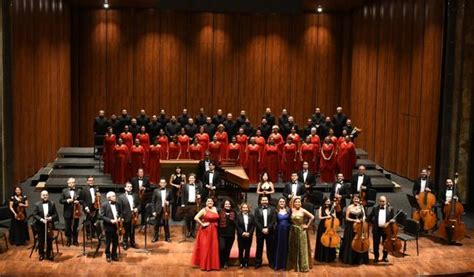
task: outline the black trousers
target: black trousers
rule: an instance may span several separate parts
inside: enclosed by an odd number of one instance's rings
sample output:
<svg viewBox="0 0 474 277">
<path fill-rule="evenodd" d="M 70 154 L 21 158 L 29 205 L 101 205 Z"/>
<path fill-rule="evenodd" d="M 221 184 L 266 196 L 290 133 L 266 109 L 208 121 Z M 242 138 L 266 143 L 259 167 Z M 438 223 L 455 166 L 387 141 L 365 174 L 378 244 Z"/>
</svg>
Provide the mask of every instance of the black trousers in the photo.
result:
<svg viewBox="0 0 474 277">
<path fill-rule="evenodd" d="M 135 244 L 135 228 L 132 223 L 131 221 L 129 222 L 124 222 L 124 228 L 125 232 L 123 236 L 123 245 L 128 244 L 129 240 L 130 242 L 130 244 L 133 245 Z"/>
<path fill-rule="evenodd" d="M 255 261 L 256 265 L 261 265 L 262 263 L 262 258 L 264 242 L 266 244 L 267 256 L 267 258 L 269 262 L 270 267 L 274 267 L 274 234 L 270 233 L 266 235 L 260 232 L 258 232 L 256 237 L 257 239 L 257 244 L 256 257 Z"/>
<path fill-rule="evenodd" d="M 157 216 L 156 221 L 155 228 L 155 236 L 158 237 L 159 235 L 161 226 L 163 226 L 163 227 L 165 234 L 165 239 L 169 239 L 170 237 L 169 220 L 165 219 L 163 209 Z"/>
<path fill-rule="evenodd" d="M 72 217 L 70 218 L 64 218 L 65 222 L 65 234 L 67 238 L 68 242 L 77 242 L 78 240 L 78 231 L 79 219 L 75 219 Z"/>
<path fill-rule="evenodd" d="M 146 207 L 147 203 L 142 203 L 138 204 L 140 205 L 139 213 L 141 218 L 140 221 L 140 225 L 143 226 L 146 224 Z"/>
<path fill-rule="evenodd" d="M 37 226 L 36 224 L 36 229 L 38 237 L 38 251 L 41 256 L 44 256 L 45 254 L 44 250 L 45 242 L 45 228 L 44 224 L 38 224 Z M 48 237 L 47 240 L 46 245 L 46 254 L 47 256 L 51 256 L 52 254 L 52 243 L 53 239 Z"/>
<path fill-rule="evenodd" d="M 235 238 L 234 236 L 230 237 L 224 236 L 219 236 L 219 246 L 220 264 L 222 268 L 225 264 L 227 264 L 230 254 Z"/>
<path fill-rule="evenodd" d="M 118 256 L 117 255 L 118 239 L 118 235 L 116 231 L 107 231 L 109 232 L 105 232 L 106 240 L 106 245 L 105 252 L 106 256 L 110 256 L 111 255 L 114 257 Z"/>
<path fill-rule="evenodd" d="M 189 204 L 184 207 L 184 218 L 186 226 L 187 232 L 194 233 L 195 231 L 196 221 L 195 223 L 194 217 L 196 214 L 196 205 L 194 204 Z"/>
<path fill-rule="evenodd" d="M 239 258 L 240 264 L 244 264 L 244 265 L 248 264 L 249 259 L 250 255 L 250 251 L 252 242 L 252 238 L 250 237 L 248 238 L 239 236 L 238 238 Z"/>
<path fill-rule="evenodd" d="M 86 222 L 85 227 L 86 234 L 88 238 L 96 235 L 96 225 L 98 213 L 98 211 L 93 208 L 90 211 L 90 213 L 86 214 L 86 219 L 85 217 Z"/>
<path fill-rule="evenodd" d="M 378 260 L 379 256 L 379 248 L 381 241 L 384 242 L 386 238 L 386 236 L 382 228 L 377 228 L 373 229 L 373 243 L 374 259 Z M 383 251 L 383 258 L 385 258 L 388 256 L 388 252 L 387 251 Z"/>
</svg>

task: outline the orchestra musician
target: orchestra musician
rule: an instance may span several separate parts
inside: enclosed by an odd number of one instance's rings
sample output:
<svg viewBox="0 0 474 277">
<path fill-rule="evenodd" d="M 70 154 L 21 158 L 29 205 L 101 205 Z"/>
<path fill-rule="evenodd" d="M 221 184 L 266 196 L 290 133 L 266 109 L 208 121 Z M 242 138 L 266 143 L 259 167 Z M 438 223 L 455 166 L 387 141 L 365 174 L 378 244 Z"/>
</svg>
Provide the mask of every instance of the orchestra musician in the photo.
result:
<svg viewBox="0 0 474 277">
<path fill-rule="evenodd" d="M 336 182 L 333 185 L 331 189 L 330 196 L 330 200 L 333 201 L 338 198 L 340 206 L 340 211 L 336 211 L 336 216 L 339 220 L 341 224 L 343 223 L 344 215 L 343 211 L 346 206 L 346 198 L 350 197 L 349 196 L 349 192 L 348 194 L 344 181 L 344 177 L 343 173 L 338 173 Z"/>
<path fill-rule="evenodd" d="M 45 189 L 40 193 L 41 200 L 36 203 L 34 207 L 33 216 L 35 220 L 33 225 L 36 230 L 38 238 L 38 243 L 39 259 L 40 261 L 44 260 L 45 254 L 48 260 L 53 260 L 52 245 L 52 237 L 48 236 L 46 240 L 46 254 L 44 249 L 45 241 L 45 232 L 47 228 L 54 228 L 54 222 L 58 221 L 59 219 L 56 208 L 54 202 L 50 201 L 48 193 Z M 50 224 L 51 226 L 46 228 L 44 224 Z"/>
<path fill-rule="evenodd" d="M 132 217 L 135 216 L 138 218 L 139 209 L 138 208 L 139 202 L 137 194 L 132 192 L 132 185 L 129 181 L 125 185 L 125 192 L 118 197 L 118 201 L 120 209 L 121 218 L 123 218 L 123 223 L 125 232 L 123 238 L 123 249 L 126 250 L 129 248 L 128 242 L 130 241 L 130 247 L 134 248 L 138 247 L 135 241 L 135 227 L 132 221 Z"/>
<path fill-rule="evenodd" d="M 140 222 L 141 230 L 143 230 L 146 223 L 146 219 L 145 210 L 146 204 L 150 203 L 152 193 L 154 188 L 150 182 L 148 177 L 144 176 L 144 171 L 141 167 L 137 172 L 137 176 L 133 177 L 130 181 L 132 185 L 132 192 L 139 195 L 139 203 L 138 208 L 141 218 Z"/>
<path fill-rule="evenodd" d="M 306 193 L 311 193 L 311 192 L 316 184 L 316 176 L 310 171 L 309 166 L 309 162 L 304 160 L 303 164 L 302 169 L 298 174 L 298 180 L 299 182 L 304 184 Z"/>
<path fill-rule="evenodd" d="M 29 204 L 27 196 L 23 194 L 22 188 L 18 186 L 14 188 L 14 194 L 10 198 L 9 204 L 9 208 L 11 213 L 11 217 L 9 233 L 9 241 L 11 245 L 18 245 L 16 246 L 25 245 L 29 240 L 28 224 L 26 212 L 26 208 L 28 208 Z"/>
<path fill-rule="evenodd" d="M 372 187 L 371 179 L 370 176 L 366 175 L 366 168 L 363 164 L 358 167 L 358 173 L 357 173 L 352 176 L 351 187 L 352 194 L 359 194 L 359 195 L 364 191 Z"/>
<path fill-rule="evenodd" d="M 95 226 L 98 214 L 98 209 L 96 209 L 96 201 L 99 199 L 96 199 L 98 193 L 98 187 L 95 186 L 95 181 L 93 176 L 89 176 L 87 179 L 87 187 L 82 190 L 81 193 L 80 198 L 83 202 L 83 209 L 86 215 L 86 220 L 89 225 L 85 228 L 87 235 L 87 239 L 91 239 L 92 237 L 96 237 Z"/>
<path fill-rule="evenodd" d="M 305 192 L 305 187 L 302 182 L 298 182 L 298 174 L 294 171 L 291 175 L 291 182 L 287 183 L 284 188 L 283 195 L 288 201 L 292 199 L 293 197 L 298 196 L 303 196 Z"/>
<path fill-rule="evenodd" d="M 173 195 L 170 189 L 166 188 L 167 184 L 166 179 L 161 178 L 159 184 L 159 188 L 154 190 L 152 197 L 152 213 L 156 220 L 156 223 L 154 231 L 154 236 L 151 242 L 156 242 L 159 240 L 160 232 L 160 226 L 163 226 L 165 234 L 165 241 L 171 242 L 170 235 L 169 225 L 170 209 L 169 210 L 170 205 L 173 201 Z"/>
<path fill-rule="evenodd" d="M 205 172 L 201 181 L 202 181 L 204 192 L 203 199 L 205 200 L 210 197 L 214 199 L 217 199 L 217 188 L 219 187 L 220 183 L 220 173 L 215 170 L 215 164 L 212 160 L 209 164 L 209 170 Z"/>
<path fill-rule="evenodd" d="M 240 207 L 240 214 L 237 215 L 236 224 L 239 255 L 240 268 L 247 268 L 250 255 L 250 250 L 252 242 L 253 235 L 255 228 L 255 223 L 254 216 L 250 212 L 250 206 L 246 203 L 242 203 Z"/>
<path fill-rule="evenodd" d="M 67 181 L 68 187 L 63 190 L 59 202 L 64 205 L 64 210 L 63 215 L 65 223 L 65 234 L 67 238 L 67 242 L 66 245 L 70 247 L 71 243 L 75 246 L 79 246 L 78 239 L 78 230 L 79 218 L 75 218 L 74 213 L 75 205 L 79 204 L 82 205 L 84 201 L 79 197 L 81 192 L 76 189 L 76 180 L 73 178 L 69 178 Z"/>
<path fill-rule="evenodd" d="M 203 191 L 201 184 L 196 183 L 196 174 L 191 173 L 188 178 L 188 183 L 184 186 L 181 201 L 181 206 L 184 211 L 184 217 L 186 229 L 187 230 L 186 235 L 187 238 L 191 237 L 195 238 L 195 229 L 196 223 L 195 225 L 194 217 L 200 209 L 202 191 Z"/>
<path fill-rule="evenodd" d="M 385 196 L 380 196 L 378 201 L 379 205 L 374 207 L 366 220 L 372 224 L 373 245 L 374 259 L 374 263 L 378 263 L 379 259 L 379 245 L 384 242 L 387 238 L 384 230 L 387 228 L 390 222 L 395 223 L 394 213 L 394 209 L 389 205 Z M 384 248 L 382 259 L 383 262 L 388 262 L 388 253 Z"/>
<path fill-rule="evenodd" d="M 119 261 L 117 253 L 118 243 L 118 228 L 117 223 L 121 217 L 121 211 L 120 204 L 116 200 L 116 196 L 114 192 L 110 191 L 106 194 L 107 201 L 102 204 L 100 211 L 100 217 L 103 221 L 104 228 L 106 240 L 106 246 L 105 250 L 106 258 L 107 262 L 115 261 Z"/>
<path fill-rule="evenodd" d="M 436 193 L 434 190 L 434 185 L 433 181 L 429 178 L 428 174 L 428 170 L 424 168 L 425 169 L 422 169 L 420 173 L 420 177 L 415 180 L 412 191 L 414 196 L 418 199 L 418 194 L 425 191 L 432 192 L 436 195 Z"/>
</svg>

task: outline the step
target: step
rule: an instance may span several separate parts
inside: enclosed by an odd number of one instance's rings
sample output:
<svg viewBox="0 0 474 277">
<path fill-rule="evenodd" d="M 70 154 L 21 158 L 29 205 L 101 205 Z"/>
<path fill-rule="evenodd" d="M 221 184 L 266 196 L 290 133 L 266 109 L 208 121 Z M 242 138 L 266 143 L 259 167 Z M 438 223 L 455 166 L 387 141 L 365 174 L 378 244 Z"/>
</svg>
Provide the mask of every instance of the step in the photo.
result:
<svg viewBox="0 0 474 277">
<path fill-rule="evenodd" d="M 66 188 L 67 186 L 67 181 L 70 177 L 55 177 L 53 178 L 49 178 L 46 182 L 46 187 L 59 187 Z M 95 184 L 99 186 L 107 185 L 110 186 L 114 187 L 115 186 L 110 178 L 111 177 L 97 177 L 99 178 L 95 178 Z M 79 187 L 85 186 L 87 181 L 87 177 L 78 177 L 80 178 L 75 178 L 76 180 L 76 185 Z"/>
<path fill-rule="evenodd" d="M 360 148 L 356 148 L 356 155 L 358 159 L 367 159 L 368 157 L 368 153 L 364 150 Z"/>
<path fill-rule="evenodd" d="M 371 178 L 372 187 L 376 189 L 381 188 L 394 188 L 395 186 L 391 181 L 385 178 Z"/>
<path fill-rule="evenodd" d="M 378 177 L 381 178 L 386 178 L 386 175 L 378 170 L 374 169 L 370 169 L 366 170 L 366 175 L 372 178 Z M 357 169 L 353 169 L 353 174 L 357 174 L 358 172 L 358 170 Z"/>
<path fill-rule="evenodd" d="M 92 147 L 61 147 L 57 152 L 57 157 L 59 158 L 74 157 L 90 157 L 90 158 L 94 157 L 94 148 Z"/>
<path fill-rule="evenodd" d="M 366 168 L 367 169 L 375 169 L 376 167 L 376 163 L 374 161 L 366 159 L 358 159 L 354 167 L 354 168 L 358 168 L 360 165 L 364 165 Z"/>
<path fill-rule="evenodd" d="M 98 166 L 99 162 L 93 158 L 79 158 L 75 157 L 77 158 L 57 158 L 54 162 L 54 167 L 57 168 L 94 168 L 97 164 Z"/>
<path fill-rule="evenodd" d="M 54 168 L 50 174 L 50 177 L 68 177 L 72 176 L 77 177 L 86 177 L 90 176 L 97 177 L 110 176 L 109 174 L 105 174 L 101 171 L 99 169 L 93 168 L 79 168 L 81 169 L 73 168 Z"/>
</svg>

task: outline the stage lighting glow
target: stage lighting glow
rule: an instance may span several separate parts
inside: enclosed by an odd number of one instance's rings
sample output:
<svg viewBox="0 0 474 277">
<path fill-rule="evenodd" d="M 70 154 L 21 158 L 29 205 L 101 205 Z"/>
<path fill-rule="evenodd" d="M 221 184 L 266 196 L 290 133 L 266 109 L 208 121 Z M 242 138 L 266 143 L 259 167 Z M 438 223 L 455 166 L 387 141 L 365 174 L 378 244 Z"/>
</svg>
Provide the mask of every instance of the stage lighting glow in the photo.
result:
<svg viewBox="0 0 474 277">
<path fill-rule="evenodd" d="M 323 11 L 323 10 L 322 6 L 318 6 L 316 10 L 318 13 L 322 13 Z"/>
</svg>

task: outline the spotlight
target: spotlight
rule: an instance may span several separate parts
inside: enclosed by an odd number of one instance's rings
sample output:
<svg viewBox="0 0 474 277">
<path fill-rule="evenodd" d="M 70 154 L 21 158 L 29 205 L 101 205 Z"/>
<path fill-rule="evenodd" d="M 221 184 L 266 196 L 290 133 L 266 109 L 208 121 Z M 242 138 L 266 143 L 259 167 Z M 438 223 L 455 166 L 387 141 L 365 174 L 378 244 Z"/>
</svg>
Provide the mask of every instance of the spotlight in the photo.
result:
<svg viewBox="0 0 474 277">
<path fill-rule="evenodd" d="M 317 6 L 316 10 L 318 13 L 322 13 L 323 11 L 323 9 L 321 5 Z"/>
<path fill-rule="evenodd" d="M 107 9 L 109 8 L 109 5 L 107 0 L 105 0 L 104 4 L 103 5 L 104 8 Z"/>
</svg>

